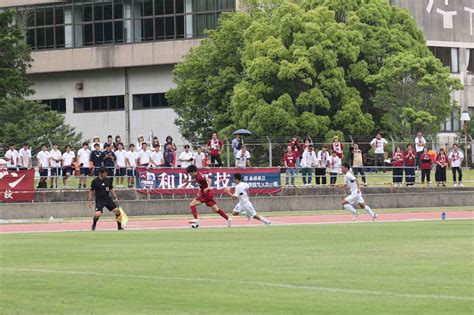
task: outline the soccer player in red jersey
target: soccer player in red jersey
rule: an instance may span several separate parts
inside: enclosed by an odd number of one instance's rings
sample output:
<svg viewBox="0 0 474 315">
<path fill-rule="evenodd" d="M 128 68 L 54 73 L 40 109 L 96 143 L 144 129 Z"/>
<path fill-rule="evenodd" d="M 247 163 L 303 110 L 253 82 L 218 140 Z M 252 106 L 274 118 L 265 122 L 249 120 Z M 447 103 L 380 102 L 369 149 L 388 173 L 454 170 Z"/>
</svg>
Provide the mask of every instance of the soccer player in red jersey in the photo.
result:
<svg viewBox="0 0 474 315">
<path fill-rule="evenodd" d="M 199 221 L 198 217 L 197 206 L 203 203 L 207 206 L 213 209 L 213 211 L 217 213 L 227 221 L 227 226 L 231 227 L 233 219 L 228 217 L 224 210 L 220 209 L 217 203 L 214 199 L 212 191 L 210 186 L 211 180 L 206 178 L 200 173 L 195 165 L 191 165 L 187 167 L 187 173 L 198 183 L 200 190 L 196 198 L 191 201 L 190 206 L 192 213 L 194 219 L 189 222 L 195 228 L 199 226 Z"/>
</svg>

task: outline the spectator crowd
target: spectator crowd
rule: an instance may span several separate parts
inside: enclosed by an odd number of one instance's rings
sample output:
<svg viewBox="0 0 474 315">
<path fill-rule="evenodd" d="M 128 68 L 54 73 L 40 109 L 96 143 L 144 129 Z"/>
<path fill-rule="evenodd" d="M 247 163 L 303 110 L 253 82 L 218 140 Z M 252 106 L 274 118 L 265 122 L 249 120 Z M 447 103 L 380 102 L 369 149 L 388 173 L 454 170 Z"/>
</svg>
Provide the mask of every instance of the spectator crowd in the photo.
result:
<svg viewBox="0 0 474 315">
<path fill-rule="evenodd" d="M 404 179 L 406 187 L 414 186 L 416 172 L 421 172 L 421 183 L 431 184 L 431 171 L 435 169 L 435 181 L 438 186 L 446 186 L 447 168 L 451 167 L 454 186 L 463 187 L 461 167 L 464 155 L 456 143 L 450 148 L 442 148 L 437 152 L 427 147 L 427 143 L 422 133 L 418 132 L 414 140 L 414 146 L 408 143 L 404 149 L 399 145 L 395 146 L 390 158 L 387 149 L 388 141 L 378 134 L 370 142 L 370 147 L 364 151 L 356 142 L 348 148 L 349 156 L 344 156 L 344 145 L 336 135 L 331 144 L 316 147 L 309 138 L 300 143 L 297 137 L 293 137 L 282 157 L 282 165 L 286 171 L 285 186 L 295 186 L 295 178 L 300 172 L 304 187 L 313 187 L 313 171 L 316 186 L 335 186 L 343 159 L 348 159 L 355 176 L 361 176 L 363 185 L 367 187 L 366 170 L 386 172 L 387 168 L 392 169 L 392 182 L 395 187 L 401 187 Z M 95 137 L 89 142 L 84 142 L 81 148 L 75 153 L 71 145 L 66 145 L 62 152 L 56 143 L 49 150 L 46 144 L 42 144 L 36 156 L 36 163 L 40 178 L 37 188 L 48 188 L 47 179 L 50 179 L 49 188 L 57 187 L 58 179 L 62 179 L 62 184 L 66 188 L 70 176 L 79 177 L 79 188 L 85 188 L 87 177 L 92 175 L 97 176 L 100 167 L 106 167 L 110 176 L 116 176 L 118 188 L 133 187 L 137 168 L 164 168 L 176 167 L 187 168 L 190 164 L 200 168 L 212 166 L 223 167 L 222 157 L 223 142 L 218 138 L 218 134 L 213 132 L 205 147 L 185 145 L 179 154 L 171 136 L 167 136 L 163 145 L 155 136 L 150 142 L 146 142 L 144 136 L 139 136 L 135 144 L 124 145 L 120 136 L 108 136 L 104 143 L 99 137 Z M 26 143 L 17 151 L 14 144 L 10 144 L 4 158 L 7 168 L 12 170 L 33 168 L 33 160 L 30 147 Z M 250 167 L 251 155 L 240 136 L 236 135 L 232 142 L 233 155 L 235 166 L 241 168 Z M 369 148 L 374 150 L 374 161 L 372 166 L 364 165 Z"/>
</svg>

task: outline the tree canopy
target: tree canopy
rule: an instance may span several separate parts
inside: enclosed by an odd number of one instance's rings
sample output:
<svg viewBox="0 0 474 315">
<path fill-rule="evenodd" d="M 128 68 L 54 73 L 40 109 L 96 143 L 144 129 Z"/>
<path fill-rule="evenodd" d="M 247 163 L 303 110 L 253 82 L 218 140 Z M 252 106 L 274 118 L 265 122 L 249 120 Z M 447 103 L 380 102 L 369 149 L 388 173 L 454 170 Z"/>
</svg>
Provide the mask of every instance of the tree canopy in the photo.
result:
<svg viewBox="0 0 474 315">
<path fill-rule="evenodd" d="M 427 48 L 422 33 L 406 10 L 390 5 L 387 0 L 304 0 L 298 3 L 286 0 L 262 2 L 255 0 L 244 5 L 246 12 L 228 13 L 221 15 L 217 29 L 208 31 L 205 39 L 185 57 L 184 62 L 177 65 L 174 71 L 175 88 L 169 91 L 167 96 L 178 116 L 176 123 L 185 137 L 191 140 L 205 136 L 213 129 L 228 134 L 235 128 L 247 128 L 260 135 L 280 136 L 301 135 L 323 137 L 337 133 L 367 135 L 375 131 L 401 136 L 419 129 L 437 131 L 454 107 L 449 94 L 462 86 L 457 79 L 450 78 L 449 71 Z"/>
<path fill-rule="evenodd" d="M 81 137 L 74 129 L 65 123 L 64 117 L 55 111 L 51 111 L 46 105 L 39 102 L 24 99 L 34 93 L 31 80 L 27 77 L 27 71 L 32 61 L 29 48 L 24 41 L 22 33 L 18 25 L 14 24 L 14 11 L 5 11 L 0 14 L 0 129 L 0 143 L 6 144 L 11 143 L 20 144 L 27 142 L 33 147 L 37 147 L 41 143 L 49 141 L 75 143 L 79 141 Z"/>
</svg>

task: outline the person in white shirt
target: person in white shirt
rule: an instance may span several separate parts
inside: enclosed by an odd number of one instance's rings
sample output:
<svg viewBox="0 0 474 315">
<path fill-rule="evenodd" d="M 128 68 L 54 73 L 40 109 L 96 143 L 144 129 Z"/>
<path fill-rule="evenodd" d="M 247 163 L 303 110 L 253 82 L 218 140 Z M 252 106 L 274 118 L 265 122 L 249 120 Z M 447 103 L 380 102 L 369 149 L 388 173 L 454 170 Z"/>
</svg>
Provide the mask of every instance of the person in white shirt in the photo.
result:
<svg viewBox="0 0 474 315">
<path fill-rule="evenodd" d="M 20 169 L 28 169 L 32 168 L 32 160 L 31 149 L 30 149 L 28 144 L 26 143 L 24 143 L 22 148 L 19 151 L 19 165 Z"/>
<path fill-rule="evenodd" d="M 304 186 L 306 187 L 310 187 L 312 183 L 312 168 L 316 166 L 317 164 L 317 159 L 316 155 L 314 151 L 314 147 L 313 145 L 309 145 L 307 150 L 304 151 L 302 155 L 300 163 L 303 182 Z"/>
<path fill-rule="evenodd" d="M 142 150 L 142 144 L 145 143 L 144 138 L 144 136 L 143 135 L 139 135 L 137 139 L 136 148 L 136 149 L 139 154 Z"/>
<path fill-rule="evenodd" d="M 337 179 L 337 175 L 340 173 L 341 161 L 336 151 L 332 151 L 331 158 L 330 156 L 329 163 L 330 181 L 330 185 L 333 186 L 336 184 Z"/>
<path fill-rule="evenodd" d="M 193 160 L 193 153 L 188 150 L 190 150 L 190 146 L 189 145 L 185 145 L 184 147 L 184 151 L 179 155 L 178 160 L 181 164 L 181 168 L 185 169 L 190 165 L 192 164 Z"/>
<path fill-rule="evenodd" d="M 142 167 L 148 167 L 150 163 L 151 157 L 151 153 L 153 153 L 149 150 L 148 149 L 147 145 L 144 141 L 141 145 L 141 149 L 138 153 L 138 165 Z"/>
<path fill-rule="evenodd" d="M 73 148 L 69 145 L 66 146 L 66 151 L 63 153 L 62 158 L 62 166 L 63 184 L 64 188 L 67 188 L 67 180 L 73 173 L 74 168 L 73 167 L 73 161 L 75 157 L 75 153 L 71 150 Z"/>
<path fill-rule="evenodd" d="M 116 158 L 116 172 L 115 176 L 117 177 L 117 187 L 119 188 L 123 188 L 124 178 L 126 174 L 126 157 L 127 153 L 123 148 L 123 143 L 119 142 L 115 144 L 117 148 L 114 153 Z"/>
<path fill-rule="evenodd" d="M 129 150 L 126 155 L 126 161 L 127 175 L 128 187 L 131 188 L 134 186 L 136 173 L 136 168 L 137 164 L 138 154 L 135 150 L 135 146 L 134 144 L 130 144 L 129 146 Z"/>
<path fill-rule="evenodd" d="M 49 166 L 49 151 L 48 153 L 46 144 L 42 144 L 41 146 L 41 150 L 37 155 L 37 161 L 38 171 L 40 175 L 40 179 L 37 188 L 47 188 L 47 181 Z"/>
<path fill-rule="evenodd" d="M 459 144 L 453 144 L 453 149 L 448 155 L 448 159 L 450 163 L 452 171 L 453 179 L 453 183 L 454 187 L 464 187 L 463 183 L 462 182 L 462 177 L 463 175 L 461 165 L 462 167 L 462 162 L 464 158 L 464 156 L 463 152 L 459 150 L 458 145 Z M 460 176 L 458 177 L 459 181 L 457 181 L 457 176 L 456 172 Z"/>
<path fill-rule="evenodd" d="M 375 154 L 374 166 L 376 167 L 376 172 L 378 171 L 378 167 L 383 166 L 384 166 L 385 152 L 384 148 L 385 148 L 386 143 L 387 145 L 389 143 L 383 138 L 382 138 L 380 133 L 376 135 L 376 136 L 370 143 L 370 144 L 374 150 Z M 382 170 L 385 172 L 385 169 Z"/>
<path fill-rule="evenodd" d="M 86 188 L 86 183 L 87 177 L 88 175 L 89 177 L 91 165 L 90 167 L 90 161 L 91 151 L 87 142 L 84 142 L 82 148 L 78 150 L 77 156 L 80 169 L 79 189 L 80 188 Z"/>
<path fill-rule="evenodd" d="M 322 146 L 321 150 L 318 152 L 317 156 L 317 160 L 318 160 L 316 165 L 315 174 L 316 185 L 321 185 L 326 186 L 327 182 L 326 173 L 326 169 L 328 166 L 329 157 L 330 157 L 325 146 Z"/>
<path fill-rule="evenodd" d="M 199 169 L 203 168 L 205 163 L 204 162 L 206 158 L 205 153 L 202 152 L 202 148 L 201 146 L 197 146 L 196 148 L 196 152 L 194 152 L 193 157 L 193 164 Z"/>
<path fill-rule="evenodd" d="M 56 187 L 57 189 L 57 183 L 58 185 L 57 179 L 61 174 L 61 165 L 62 155 L 56 143 L 54 143 L 52 148 L 49 153 L 49 161 L 51 172 L 50 184 L 50 188 Z"/>
<path fill-rule="evenodd" d="M 7 168 L 10 170 L 16 170 L 18 169 L 19 155 L 18 151 L 15 148 L 15 144 L 11 143 L 10 145 L 9 143 L 9 150 L 5 153 L 5 157 L 4 158 L 7 162 Z"/>
<path fill-rule="evenodd" d="M 235 207 L 232 212 L 233 216 L 237 216 L 241 213 L 245 214 L 249 220 L 253 218 L 261 222 L 265 225 L 270 225 L 271 221 L 257 214 L 257 213 L 249 199 L 249 191 L 250 187 L 246 182 L 242 182 L 242 178 L 241 174 L 237 173 L 233 175 L 236 186 L 235 186 L 235 193 L 232 193 L 229 187 L 225 187 L 225 191 L 231 198 L 240 200 Z"/>
<path fill-rule="evenodd" d="M 353 215 L 353 220 L 356 220 L 358 216 L 358 211 L 353 206 L 357 206 L 366 211 L 368 215 L 370 215 L 373 221 L 377 220 L 377 216 L 373 210 L 369 206 L 365 204 L 360 188 L 357 178 L 350 172 L 350 165 L 347 163 L 343 163 L 341 168 L 344 178 L 345 184 L 337 187 L 350 188 L 351 194 L 343 200 L 342 204 L 344 209 L 350 211 Z"/>
<path fill-rule="evenodd" d="M 164 161 L 164 157 L 163 153 L 160 149 L 160 145 L 158 144 L 157 143 L 154 147 L 154 151 L 151 153 L 150 160 L 150 165 L 156 168 L 157 168 L 163 165 Z"/>
<path fill-rule="evenodd" d="M 422 155 L 423 151 L 426 146 L 426 141 L 421 131 L 418 131 L 415 140 L 416 158 L 416 167 L 419 168 L 420 164 L 420 156 Z"/>
<path fill-rule="evenodd" d="M 251 156 L 249 152 L 247 149 L 246 145 L 242 145 L 240 150 L 237 152 L 236 157 L 236 167 L 242 168 L 249 167 L 250 167 L 250 160 Z"/>
</svg>

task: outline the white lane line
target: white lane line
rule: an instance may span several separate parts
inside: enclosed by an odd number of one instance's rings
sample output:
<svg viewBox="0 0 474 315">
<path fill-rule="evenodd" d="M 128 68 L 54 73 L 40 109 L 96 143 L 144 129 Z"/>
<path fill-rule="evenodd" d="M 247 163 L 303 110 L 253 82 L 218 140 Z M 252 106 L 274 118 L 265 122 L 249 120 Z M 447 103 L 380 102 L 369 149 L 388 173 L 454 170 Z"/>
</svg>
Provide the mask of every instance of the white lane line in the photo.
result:
<svg viewBox="0 0 474 315">
<path fill-rule="evenodd" d="M 125 278 L 151 280 L 172 281 L 197 282 L 217 283 L 233 285 L 237 284 L 255 286 L 271 287 L 275 288 L 292 289 L 329 292 L 351 294 L 358 294 L 382 296 L 391 298 L 432 299 L 437 299 L 463 301 L 474 301 L 474 297 L 468 296 L 441 295 L 433 294 L 421 294 L 401 293 L 382 291 L 361 290 L 353 289 L 337 288 L 291 284 L 254 281 L 233 280 L 219 279 L 201 278 L 179 277 L 172 277 L 148 275 L 117 274 L 111 273 L 105 273 L 91 272 L 58 270 L 38 269 L 12 268 L 0 268 L 2 272 L 20 273 L 24 272 L 39 273 L 60 274 L 85 276 Z"/>
<path fill-rule="evenodd" d="M 280 221 L 282 222 L 277 222 L 279 217 L 275 217 L 273 220 L 271 226 L 289 226 L 308 225 L 353 224 L 374 224 L 408 222 L 443 221 L 439 218 L 420 219 L 416 218 L 412 219 L 384 220 L 378 220 L 375 222 L 369 221 L 339 221 L 317 222 L 297 222 L 291 223 Z M 53 233 L 76 232 L 91 232 L 89 228 L 82 228 L 75 230 L 55 230 L 47 231 L 49 230 L 33 231 L 2 231 L 0 226 L 0 235 L 5 234 L 20 234 L 43 233 Z M 126 230 L 130 231 L 151 230 L 163 230 L 186 229 L 190 228 L 189 224 L 184 224 L 181 226 L 149 227 L 137 225 L 125 226 Z M 272 228 L 263 226 L 260 224 L 252 224 L 244 225 L 234 224 L 231 228 L 253 228 L 257 227 L 268 228 Z M 218 226 L 212 226 L 200 225 L 199 229 L 228 228 L 226 225 Z M 470 217 L 465 217 L 451 218 L 445 221 L 470 220 L 474 219 L 471 215 Z M 99 224 L 98 229 L 94 232 L 117 231 L 117 228 L 105 228 L 101 229 Z M 125 233 L 124 231 L 119 233 Z"/>
</svg>

